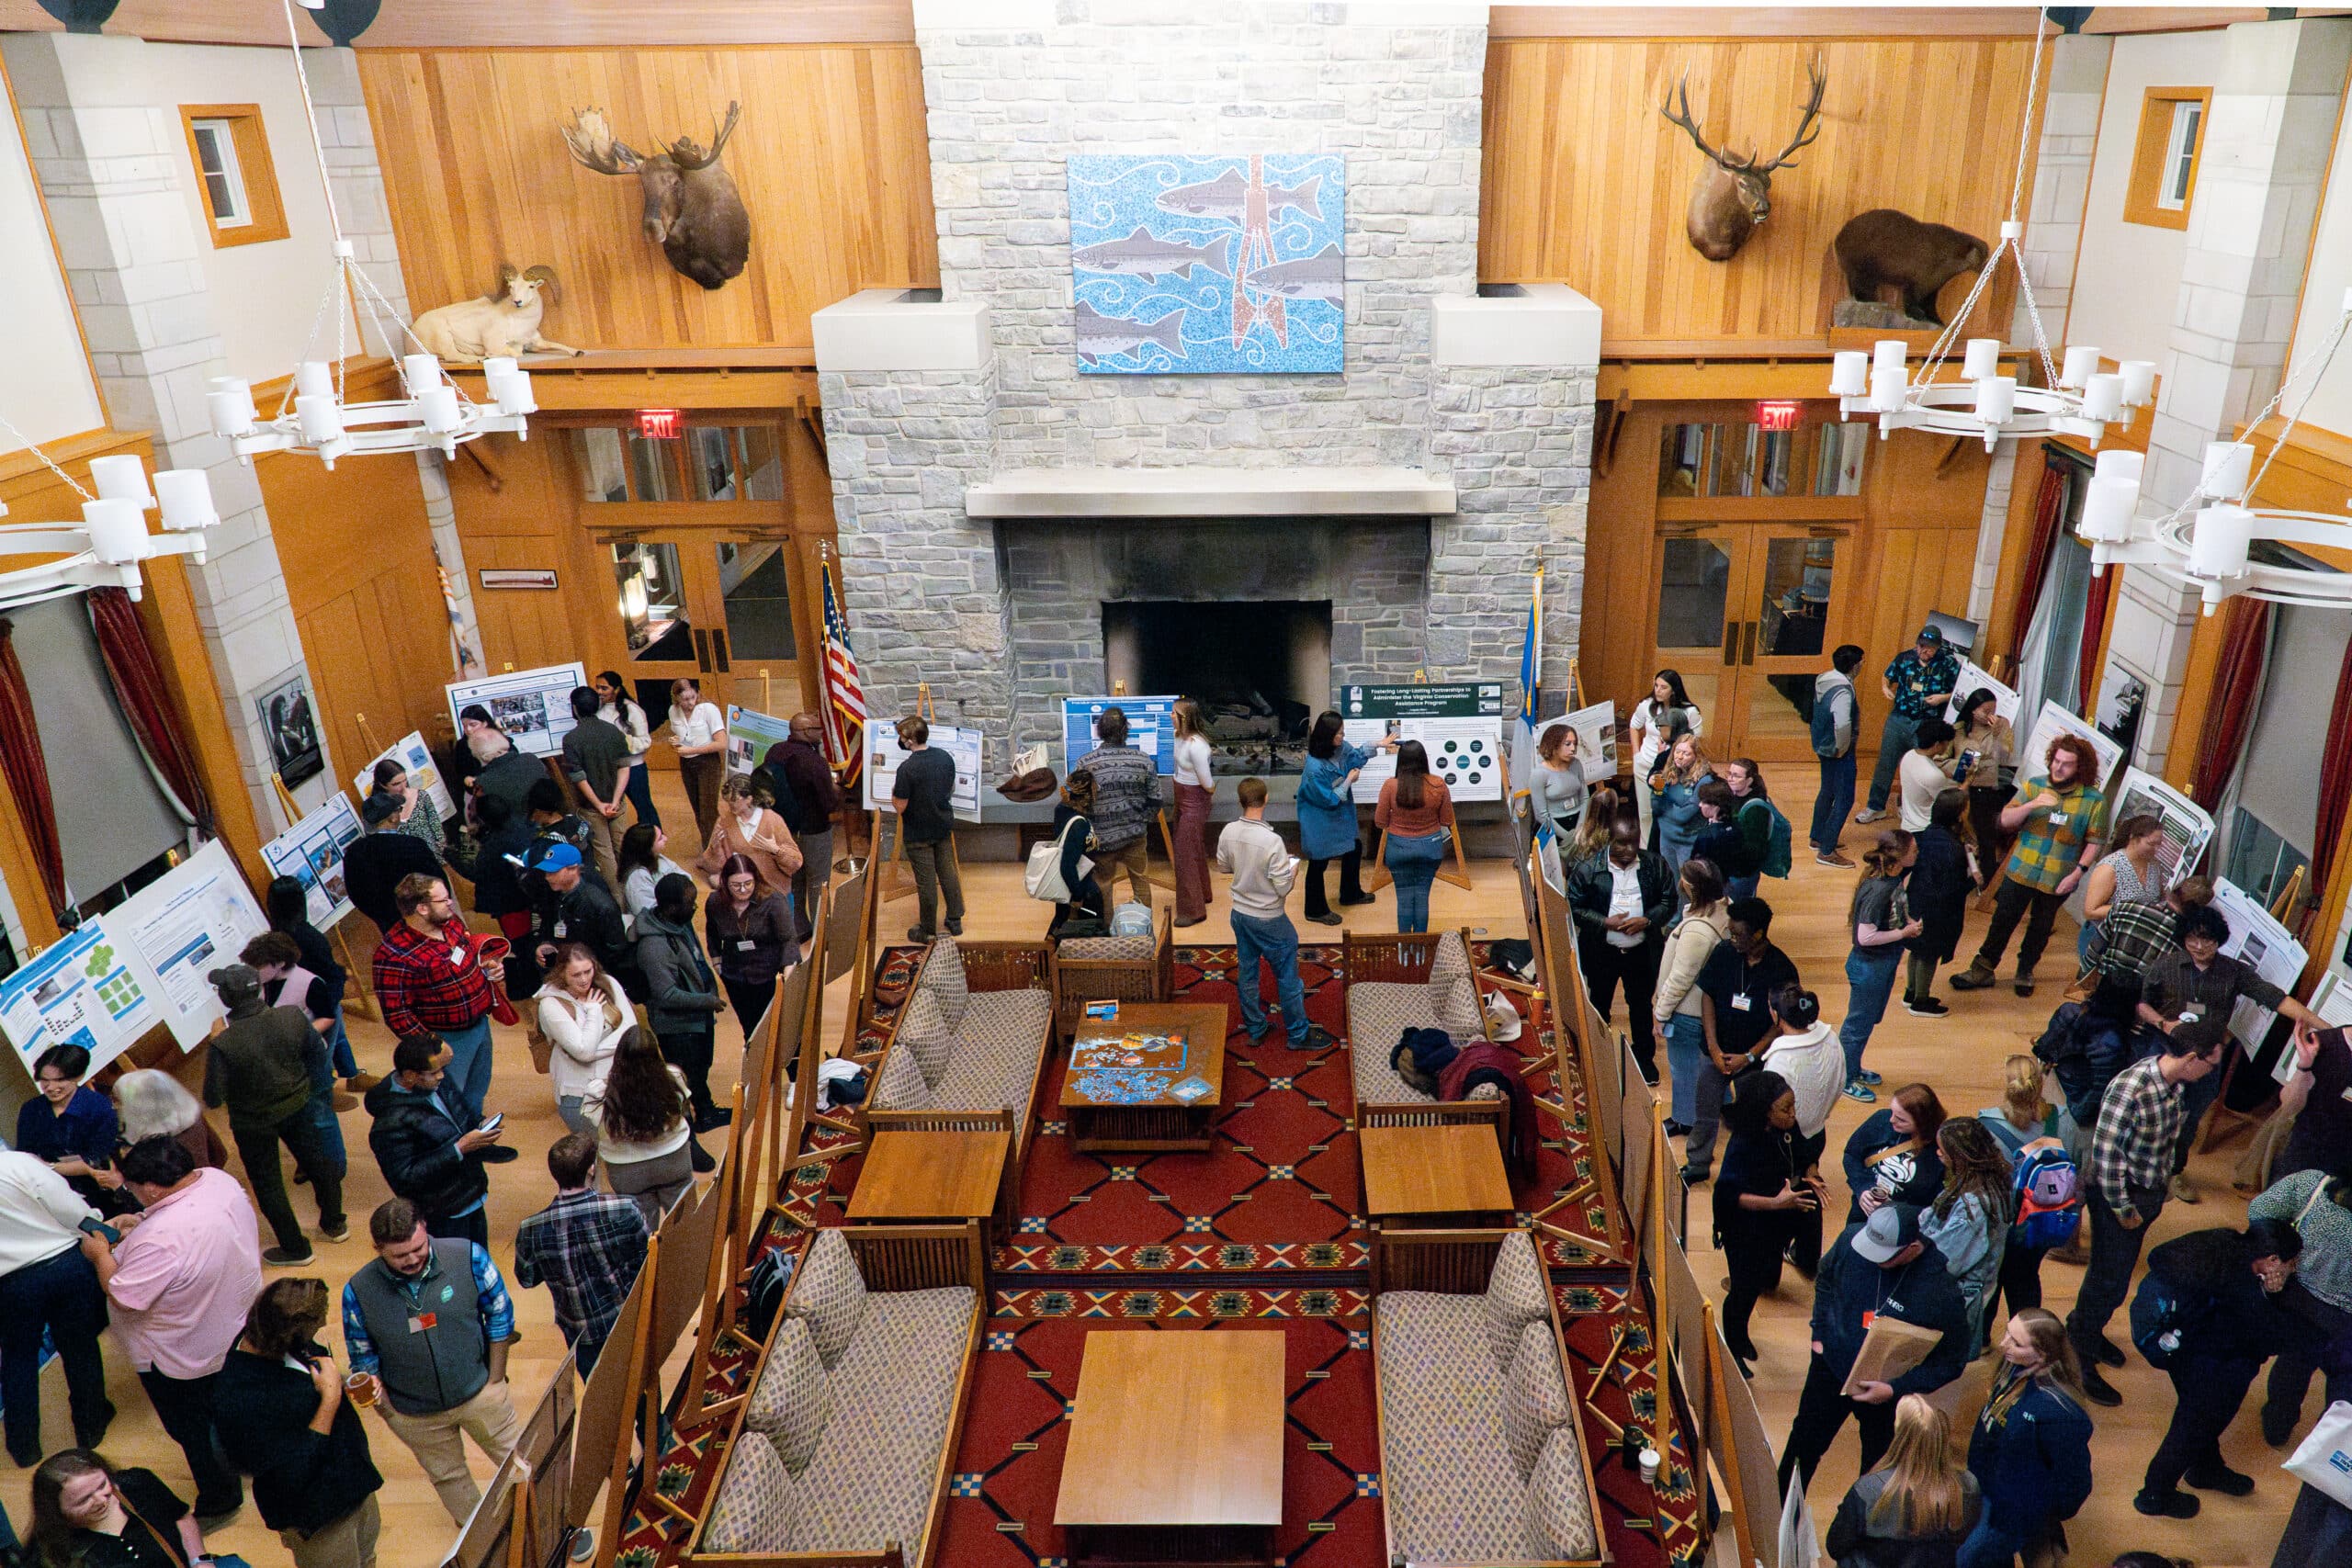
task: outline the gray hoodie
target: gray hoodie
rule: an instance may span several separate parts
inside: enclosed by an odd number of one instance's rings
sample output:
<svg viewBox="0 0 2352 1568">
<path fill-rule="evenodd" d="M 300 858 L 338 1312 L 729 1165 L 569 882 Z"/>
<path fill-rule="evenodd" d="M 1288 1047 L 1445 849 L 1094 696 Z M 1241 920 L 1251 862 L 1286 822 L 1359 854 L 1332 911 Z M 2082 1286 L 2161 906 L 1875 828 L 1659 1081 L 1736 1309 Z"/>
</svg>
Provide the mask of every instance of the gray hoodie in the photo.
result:
<svg viewBox="0 0 2352 1568">
<path fill-rule="evenodd" d="M 647 1018 L 657 1035 L 707 1033 L 714 1031 L 714 1015 L 722 1006 L 715 978 L 691 923 L 673 924 L 654 909 L 646 909 L 638 916 L 637 958 L 645 978 Z"/>
<path fill-rule="evenodd" d="M 1816 706 L 1826 701 L 1832 704 L 1830 710 L 1836 746 L 1835 755 L 1842 757 L 1851 751 L 1854 744 L 1856 710 L 1852 682 L 1849 677 L 1833 669 L 1816 675 L 1814 696 Z"/>
</svg>

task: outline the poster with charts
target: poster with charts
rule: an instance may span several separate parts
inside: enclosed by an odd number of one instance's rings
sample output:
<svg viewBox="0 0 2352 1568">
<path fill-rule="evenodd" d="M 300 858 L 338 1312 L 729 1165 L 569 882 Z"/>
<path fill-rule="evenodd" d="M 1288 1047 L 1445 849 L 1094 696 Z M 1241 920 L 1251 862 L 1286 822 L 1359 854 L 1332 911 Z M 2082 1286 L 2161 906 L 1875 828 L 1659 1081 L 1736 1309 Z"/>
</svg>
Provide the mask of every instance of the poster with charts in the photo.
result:
<svg viewBox="0 0 2352 1568">
<path fill-rule="evenodd" d="M 112 1061 L 164 1019 L 160 983 L 145 956 L 114 927 L 112 914 L 91 918 L 0 982 L 0 1022 L 29 1077 L 38 1058 L 53 1045 L 73 1044 L 90 1051 L 92 1071 Z"/>
<path fill-rule="evenodd" d="M 213 840 L 107 916 L 110 924 L 144 954 L 158 978 L 164 1019 L 184 1053 L 204 1040 L 224 1012 L 207 976 L 211 970 L 234 962 L 247 942 L 268 930 L 266 919 L 238 868 L 220 841 Z"/>
<path fill-rule="evenodd" d="M 2169 888 L 2192 871 L 2201 859 L 2215 829 L 2214 820 L 2188 796 L 2136 767 L 2127 767 L 2115 788 L 2115 803 L 2109 812 L 2110 829 L 2132 816 L 2152 815 L 2163 821 L 2164 835 L 2157 851 L 2162 886 Z"/>
<path fill-rule="evenodd" d="M 484 707 L 518 750 L 539 758 L 557 754 L 575 720 L 571 706 L 571 692 L 588 684 L 583 664 L 577 662 L 514 671 L 473 681 L 447 683 L 445 691 L 454 732 L 463 735 L 462 709 L 474 704 Z"/>
<path fill-rule="evenodd" d="M 2225 877 L 2215 877 L 2212 908 L 2226 918 L 2232 933 L 2220 951 L 2245 963 L 2264 978 L 2290 994 L 2308 961 L 2308 953 L 2266 907 Z M 2272 1010 L 2241 998 L 2235 1004 L 2229 1023 L 2232 1032 L 2251 1056 L 2258 1056 L 2278 1016 Z"/>
<path fill-rule="evenodd" d="M 780 718 L 730 704 L 727 711 L 728 745 L 726 750 L 727 772 L 730 776 L 749 774 L 773 747 L 789 739 L 789 718 Z"/>
<path fill-rule="evenodd" d="M 455 819 L 457 808 L 431 751 L 418 731 L 412 731 L 371 761 L 354 777 L 357 797 L 363 801 L 372 794 L 375 765 L 388 760 L 397 761 L 408 773 L 412 790 L 421 790 L 433 802 L 445 823 Z"/>
<path fill-rule="evenodd" d="M 1981 689 L 1994 693 L 1996 712 L 2014 728 L 2018 720 L 2022 698 L 2015 689 L 1997 680 L 1970 660 L 1962 657 L 1959 663 L 1959 677 L 1943 716 L 1947 722 L 1957 724 L 1961 703 Z"/>
<path fill-rule="evenodd" d="M 1164 777 L 1173 775 L 1173 708 L 1180 697 L 1169 696 L 1141 696 L 1064 697 L 1063 702 L 1064 774 L 1098 744 L 1094 729 L 1095 720 L 1103 709 L 1117 705 L 1128 722 L 1127 743 L 1152 758 L 1156 773 Z"/>
<path fill-rule="evenodd" d="M 311 921 L 324 931 L 352 911 L 343 876 L 343 856 L 347 846 L 361 836 L 362 827 L 347 795 L 339 791 L 284 833 L 264 844 L 261 852 L 276 875 L 291 876 L 304 886 Z"/>
<path fill-rule="evenodd" d="M 1383 784 L 1395 775 L 1395 752 L 1376 750 L 1384 741 L 1419 740 L 1427 751 L 1431 775 L 1444 781 L 1455 803 L 1502 800 L 1507 784 L 1505 760 L 1501 755 L 1503 700 L 1500 682 L 1343 687 L 1339 705 L 1348 743 L 1374 750 L 1372 759 L 1357 776 L 1353 795 L 1360 804 L 1376 803 Z"/>
<path fill-rule="evenodd" d="M 984 736 L 980 729 L 934 724 L 929 727 L 926 749 L 943 750 L 956 761 L 956 776 L 952 797 L 952 812 L 959 821 L 981 821 L 980 776 L 983 765 Z M 909 754 L 901 746 L 894 726 L 868 726 L 865 733 L 865 809 L 891 812 L 897 772 Z"/>
</svg>

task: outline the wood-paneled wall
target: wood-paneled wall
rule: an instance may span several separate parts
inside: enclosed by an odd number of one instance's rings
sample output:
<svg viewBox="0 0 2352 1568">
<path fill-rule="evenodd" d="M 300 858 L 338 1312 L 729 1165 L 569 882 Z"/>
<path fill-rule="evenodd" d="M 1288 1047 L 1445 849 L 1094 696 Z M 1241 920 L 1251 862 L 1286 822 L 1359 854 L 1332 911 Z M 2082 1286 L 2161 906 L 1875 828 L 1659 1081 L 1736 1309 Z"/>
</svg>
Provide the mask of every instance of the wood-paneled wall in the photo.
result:
<svg viewBox="0 0 2352 1568">
<path fill-rule="evenodd" d="M 358 58 L 411 302 L 417 311 L 490 290 L 501 262 L 554 266 L 563 291 L 545 323 L 549 337 L 580 347 L 652 348 L 810 343 L 809 313 L 864 287 L 935 287 L 938 276 L 920 60 L 910 44 L 697 49 L 361 51 Z M 600 175 L 572 161 L 558 130 L 574 107 L 602 106 L 622 139 L 641 151 L 684 134 L 706 143 L 731 99 L 743 113 L 724 156 L 752 219 L 750 263 L 741 276 L 709 293 L 674 272 L 640 230 L 641 195 L 636 179 Z"/>
<path fill-rule="evenodd" d="M 1615 349 L 1702 347 L 1728 338 L 1820 343 L 1838 284 L 1829 245 L 1838 228 L 1857 212 L 1886 206 L 1996 242 L 2009 199 L 2032 45 L 2018 39 L 1520 39 L 1489 43 L 1485 104 L 1479 273 L 1483 281 L 1565 281 L 1601 305 L 1605 344 Z M 1692 114 L 1713 146 L 1774 152 L 1794 133 L 1815 51 L 1820 51 L 1827 82 L 1819 139 L 1772 177 L 1772 215 L 1729 263 L 1709 263 L 1685 237 L 1685 204 L 1706 160 L 1657 107 L 1687 66 Z M 1988 333 L 2007 337 L 2011 290 L 2001 287 L 1980 315 Z"/>
</svg>

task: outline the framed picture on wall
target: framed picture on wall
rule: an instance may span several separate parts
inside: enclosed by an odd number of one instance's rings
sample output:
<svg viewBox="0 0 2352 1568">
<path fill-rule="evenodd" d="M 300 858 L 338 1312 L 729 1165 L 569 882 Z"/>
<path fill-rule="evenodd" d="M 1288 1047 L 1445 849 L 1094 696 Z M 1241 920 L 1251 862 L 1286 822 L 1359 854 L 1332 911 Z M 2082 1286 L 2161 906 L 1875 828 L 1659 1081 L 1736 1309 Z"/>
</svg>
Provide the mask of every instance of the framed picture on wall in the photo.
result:
<svg viewBox="0 0 2352 1568">
<path fill-rule="evenodd" d="M 256 697 L 256 708 L 268 739 L 273 766 L 284 784 L 291 789 L 323 771 L 322 750 L 306 677 L 299 672 Z"/>
</svg>

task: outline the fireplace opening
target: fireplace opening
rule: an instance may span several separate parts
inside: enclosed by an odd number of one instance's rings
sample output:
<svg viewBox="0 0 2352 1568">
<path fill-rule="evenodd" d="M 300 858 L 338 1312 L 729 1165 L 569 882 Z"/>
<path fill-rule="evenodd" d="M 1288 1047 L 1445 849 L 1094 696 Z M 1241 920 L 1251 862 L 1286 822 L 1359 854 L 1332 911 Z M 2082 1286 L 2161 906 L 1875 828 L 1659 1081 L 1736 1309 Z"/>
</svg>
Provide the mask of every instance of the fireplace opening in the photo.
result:
<svg viewBox="0 0 2352 1568">
<path fill-rule="evenodd" d="M 1147 601 L 1105 603 L 1102 607 L 1106 676 L 1136 694 L 1173 694 L 1193 698 L 1204 709 L 1214 773 L 1231 776 L 1299 773 L 1313 717 L 1330 701 L 1330 601 L 1219 602 Z"/>
</svg>

